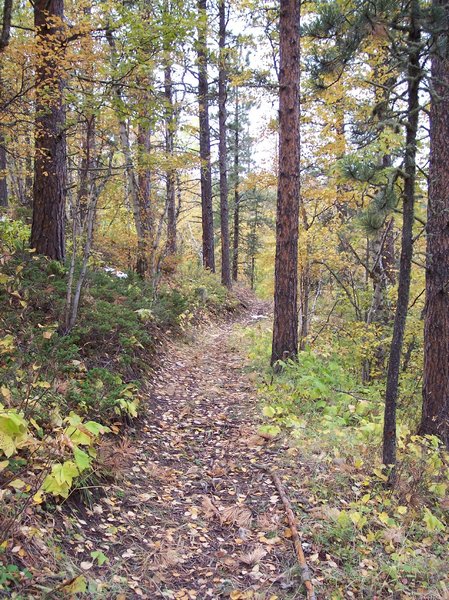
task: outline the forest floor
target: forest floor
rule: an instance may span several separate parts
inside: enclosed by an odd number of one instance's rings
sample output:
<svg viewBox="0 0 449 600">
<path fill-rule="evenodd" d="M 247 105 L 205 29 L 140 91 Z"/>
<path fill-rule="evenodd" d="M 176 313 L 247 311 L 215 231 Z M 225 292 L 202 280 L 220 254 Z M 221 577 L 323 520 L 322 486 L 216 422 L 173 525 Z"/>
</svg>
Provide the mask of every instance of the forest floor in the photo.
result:
<svg viewBox="0 0 449 600">
<path fill-rule="evenodd" d="M 296 451 L 258 434 L 261 419 L 254 378 L 248 371 L 245 357 L 234 334 L 235 328 L 247 327 L 256 322 L 255 315 L 267 317 L 268 306 L 252 299 L 249 308 L 229 320 L 209 323 L 191 331 L 187 339 L 170 341 L 161 358 L 161 363 L 149 387 L 148 402 L 138 425 L 131 429 L 129 437 L 113 450 L 109 459 L 120 476 L 89 509 L 71 504 L 70 515 L 64 519 L 64 543 L 66 560 L 74 560 L 96 590 L 92 598 L 145 598 L 196 599 L 219 598 L 269 600 L 304 597 L 283 506 L 269 476 L 257 466 L 263 464 L 288 469 Z M 303 502 L 300 491 L 286 484 L 293 502 Z M 68 592 L 72 584 L 69 578 L 64 585 Z M 68 567 L 67 575 L 77 571 Z"/>
</svg>

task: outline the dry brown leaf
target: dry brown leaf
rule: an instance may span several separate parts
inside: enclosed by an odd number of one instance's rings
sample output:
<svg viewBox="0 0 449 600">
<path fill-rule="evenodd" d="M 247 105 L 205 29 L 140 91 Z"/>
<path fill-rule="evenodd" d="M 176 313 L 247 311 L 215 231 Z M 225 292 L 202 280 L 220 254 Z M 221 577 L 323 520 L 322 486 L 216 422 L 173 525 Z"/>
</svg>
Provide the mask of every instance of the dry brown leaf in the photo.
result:
<svg viewBox="0 0 449 600">
<path fill-rule="evenodd" d="M 211 518 L 215 516 L 217 516 L 221 519 L 220 513 L 219 511 L 208 496 L 203 496 L 202 501 L 202 505 L 201 507 L 203 512 L 206 517 L 207 518 Z"/>
<path fill-rule="evenodd" d="M 251 552 L 240 555 L 240 561 L 249 566 L 257 564 L 267 555 L 267 552 L 262 545 L 257 545 Z"/>
<path fill-rule="evenodd" d="M 175 547 L 169 543 L 162 543 L 152 557 L 152 560 L 149 564 L 149 568 L 156 571 L 170 569 L 184 562 L 183 555 L 183 549 L 181 546 Z"/>
<path fill-rule="evenodd" d="M 314 507 L 309 510 L 308 513 L 310 516 L 316 519 L 320 519 L 328 521 L 337 519 L 340 513 L 340 512 L 336 507 L 318 506 L 319 507 Z"/>
<path fill-rule="evenodd" d="M 262 513 L 257 516 L 257 524 L 259 529 L 264 530 L 268 530 L 272 528 L 273 526 L 278 520 L 274 514 L 270 513 Z"/>
<path fill-rule="evenodd" d="M 247 528 L 250 526 L 252 519 L 252 515 L 250 510 L 243 506 L 239 506 L 237 505 L 224 508 L 220 512 L 220 516 L 222 524 L 235 524 L 241 527 Z"/>
<path fill-rule="evenodd" d="M 397 527 L 390 527 L 384 531 L 383 536 L 386 541 L 392 543 L 402 543 L 404 536 L 402 529 L 401 529 Z"/>
<path fill-rule="evenodd" d="M 449 510 L 449 497 L 444 497 L 446 498 L 441 499 L 439 503 L 442 510 Z"/>
<path fill-rule="evenodd" d="M 266 443 L 267 439 L 266 441 L 262 436 L 255 434 L 250 436 L 250 437 L 246 439 L 246 443 L 248 447 L 255 447 L 262 446 Z"/>
</svg>

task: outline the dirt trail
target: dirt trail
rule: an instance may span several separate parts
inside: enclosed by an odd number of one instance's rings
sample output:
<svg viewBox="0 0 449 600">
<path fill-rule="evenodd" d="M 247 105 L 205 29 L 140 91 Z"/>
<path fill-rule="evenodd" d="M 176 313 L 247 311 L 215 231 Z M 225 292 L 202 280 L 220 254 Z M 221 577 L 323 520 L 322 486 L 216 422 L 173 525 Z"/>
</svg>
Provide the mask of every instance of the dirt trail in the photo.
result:
<svg viewBox="0 0 449 600">
<path fill-rule="evenodd" d="M 281 502 L 269 478 L 256 464 L 264 462 L 275 464 L 281 453 L 276 443 L 258 436 L 259 419 L 254 384 L 244 372 L 245 359 L 233 339 L 233 327 L 253 322 L 252 315 L 259 313 L 262 306 L 255 304 L 235 321 L 209 325 L 197 332 L 190 343 L 173 342 L 167 349 L 151 387 L 148 408 L 133 440 L 120 452 L 132 454 L 131 469 L 92 510 L 89 527 L 80 523 L 80 534 L 86 537 L 79 550 L 81 554 L 91 547 L 102 550 L 110 560 L 103 568 L 91 567 L 90 574 L 104 580 L 106 566 L 108 582 L 113 584 L 104 597 L 123 598 L 216 599 L 221 598 L 266 600 L 280 598 L 303 598 L 304 594 L 299 588 L 298 574 Z"/>
</svg>

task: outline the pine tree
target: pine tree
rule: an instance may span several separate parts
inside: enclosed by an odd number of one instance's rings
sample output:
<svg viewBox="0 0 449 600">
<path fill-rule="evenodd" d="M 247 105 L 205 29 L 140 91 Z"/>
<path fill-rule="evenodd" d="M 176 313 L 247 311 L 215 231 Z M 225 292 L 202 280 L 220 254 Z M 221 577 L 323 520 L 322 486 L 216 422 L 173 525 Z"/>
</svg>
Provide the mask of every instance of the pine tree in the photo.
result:
<svg viewBox="0 0 449 600">
<path fill-rule="evenodd" d="M 228 62 L 226 52 L 226 4 L 225 0 L 219 0 L 219 62 L 218 85 L 219 123 L 219 159 L 220 181 L 220 213 L 221 235 L 221 283 L 230 289 L 231 285 L 230 252 L 229 227 L 228 190 L 227 157 L 227 109 L 226 105 L 227 97 L 227 64 Z"/>
<path fill-rule="evenodd" d="M 211 153 L 209 117 L 209 91 L 208 72 L 207 25 L 208 21 L 206 0 L 198 0 L 198 32 L 197 47 L 198 69 L 198 93 L 199 115 L 200 155 L 201 165 L 200 169 L 201 175 L 202 230 L 203 264 L 205 268 L 215 272 L 214 241 L 212 198 Z"/>
<path fill-rule="evenodd" d="M 434 26 L 431 65 L 430 157 L 429 174 L 429 197 L 427 213 L 426 294 L 424 336 L 424 372 L 422 417 L 419 431 L 421 435 L 429 434 L 439 436 L 449 449 L 449 260 L 449 233 L 448 224 L 449 202 L 449 180 L 448 176 L 449 154 L 448 140 L 449 136 L 449 2 L 445 0 L 433 0 Z"/>
<path fill-rule="evenodd" d="M 8 204 L 8 195 L 6 171 L 7 167 L 6 138 L 2 128 L 0 131 L 0 207 L 6 207 Z M 0 35 L 0 60 L 1 62 L 1 56 L 9 44 L 10 39 L 12 12 L 13 4 L 12 0 L 5 0 L 3 8 L 3 16 L 2 27 Z M 0 62 L 0 94 L 3 88 L 1 73 L 2 65 Z"/>
<path fill-rule="evenodd" d="M 279 360 L 296 357 L 298 350 L 298 319 L 297 306 L 298 284 L 298 249 L 300 170 L 300 100 L 299 96 L 300 78 L 300 0 L 281 0 L 279 26 L 280 46 L 279 95 L 279 164 L 276 233 L 274 313 L 273 339 L 271 361 L 273 365 Z"/>
<path fill-rule="evenodd" d="M 64 0 L 37 0 L 34 4 L 34 22 L 36 30 L 36 42 L 39 53 L 37 58 L 36 77 L 35 157 L 34 166 L 33 215 L 30 245 L 39 253 L 60 261 L 65 259 L 65 212 L 66 190 L 66 147 L 65 114 L 63 94 L 64 50 Z"/>
<path fill-rule="evenodd" d="M 173 42 L 169 35 L 171 8 L 170 0 L 164 0 L 163 16 L 164 24 L 164 85 L 165 113 L 165 149 L 167 160 L 172 163 L 173 159 L 176 122 L 174 104 L 173 89 L 173 70 L 170 45 L 171 46 Z M 177 251 L 177 226 L 176 203 L 176 172 L 171 163 L 166 170 L 166 194 L 167 216 L 167 255 L 175 255 Z"/>
<path fill-rule="evenodd" d="M 407 63 L 407 113 L 404 167 L 403 216 L 400 263 L 398 281 L 398 295 L 393 330 L 393 336 L 390 348 L 385 399 L 383 442 L 383 464 L 392 467 L 389 479 L 390 483 L 394 483 L 395 477 L 396 455 L 396 416 L 399 381 L 400 365 L 410 292 L 411 271 L 413 252 L 413 235 L 415 196 L 417 140 L 419 113 L 419 93 L 422 74 L 420 61 L 421 55 L 421 46 L 420 11 L 419 0 L 411 0 L 408 18 Z"/>
</svg>

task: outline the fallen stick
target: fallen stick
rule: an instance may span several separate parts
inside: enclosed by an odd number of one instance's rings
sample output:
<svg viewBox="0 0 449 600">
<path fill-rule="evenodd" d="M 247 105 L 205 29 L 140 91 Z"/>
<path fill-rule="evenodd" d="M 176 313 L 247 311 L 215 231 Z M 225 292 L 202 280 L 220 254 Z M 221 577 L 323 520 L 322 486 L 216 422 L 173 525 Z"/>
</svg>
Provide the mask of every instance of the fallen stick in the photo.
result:
<svg viewBox="0 0 449 600">
<path fill-rule="evenodd" d="M 313 584 L 312 584 L 310 572 L 305 558 L 296 523 L 296 518 L 293 512 L 291 504 L 280 478 L 277 473 L 266 466 L 262 465 L 258 468 L 261 468 L 269 474 L 283 503 L 286 512 L 287 518 L 292 535 L 292 539 L 294 544 L 295 552 L 301 571 L 302 580 L 306 589 L 308 600 L 316 600 Z"/>
</svg>

